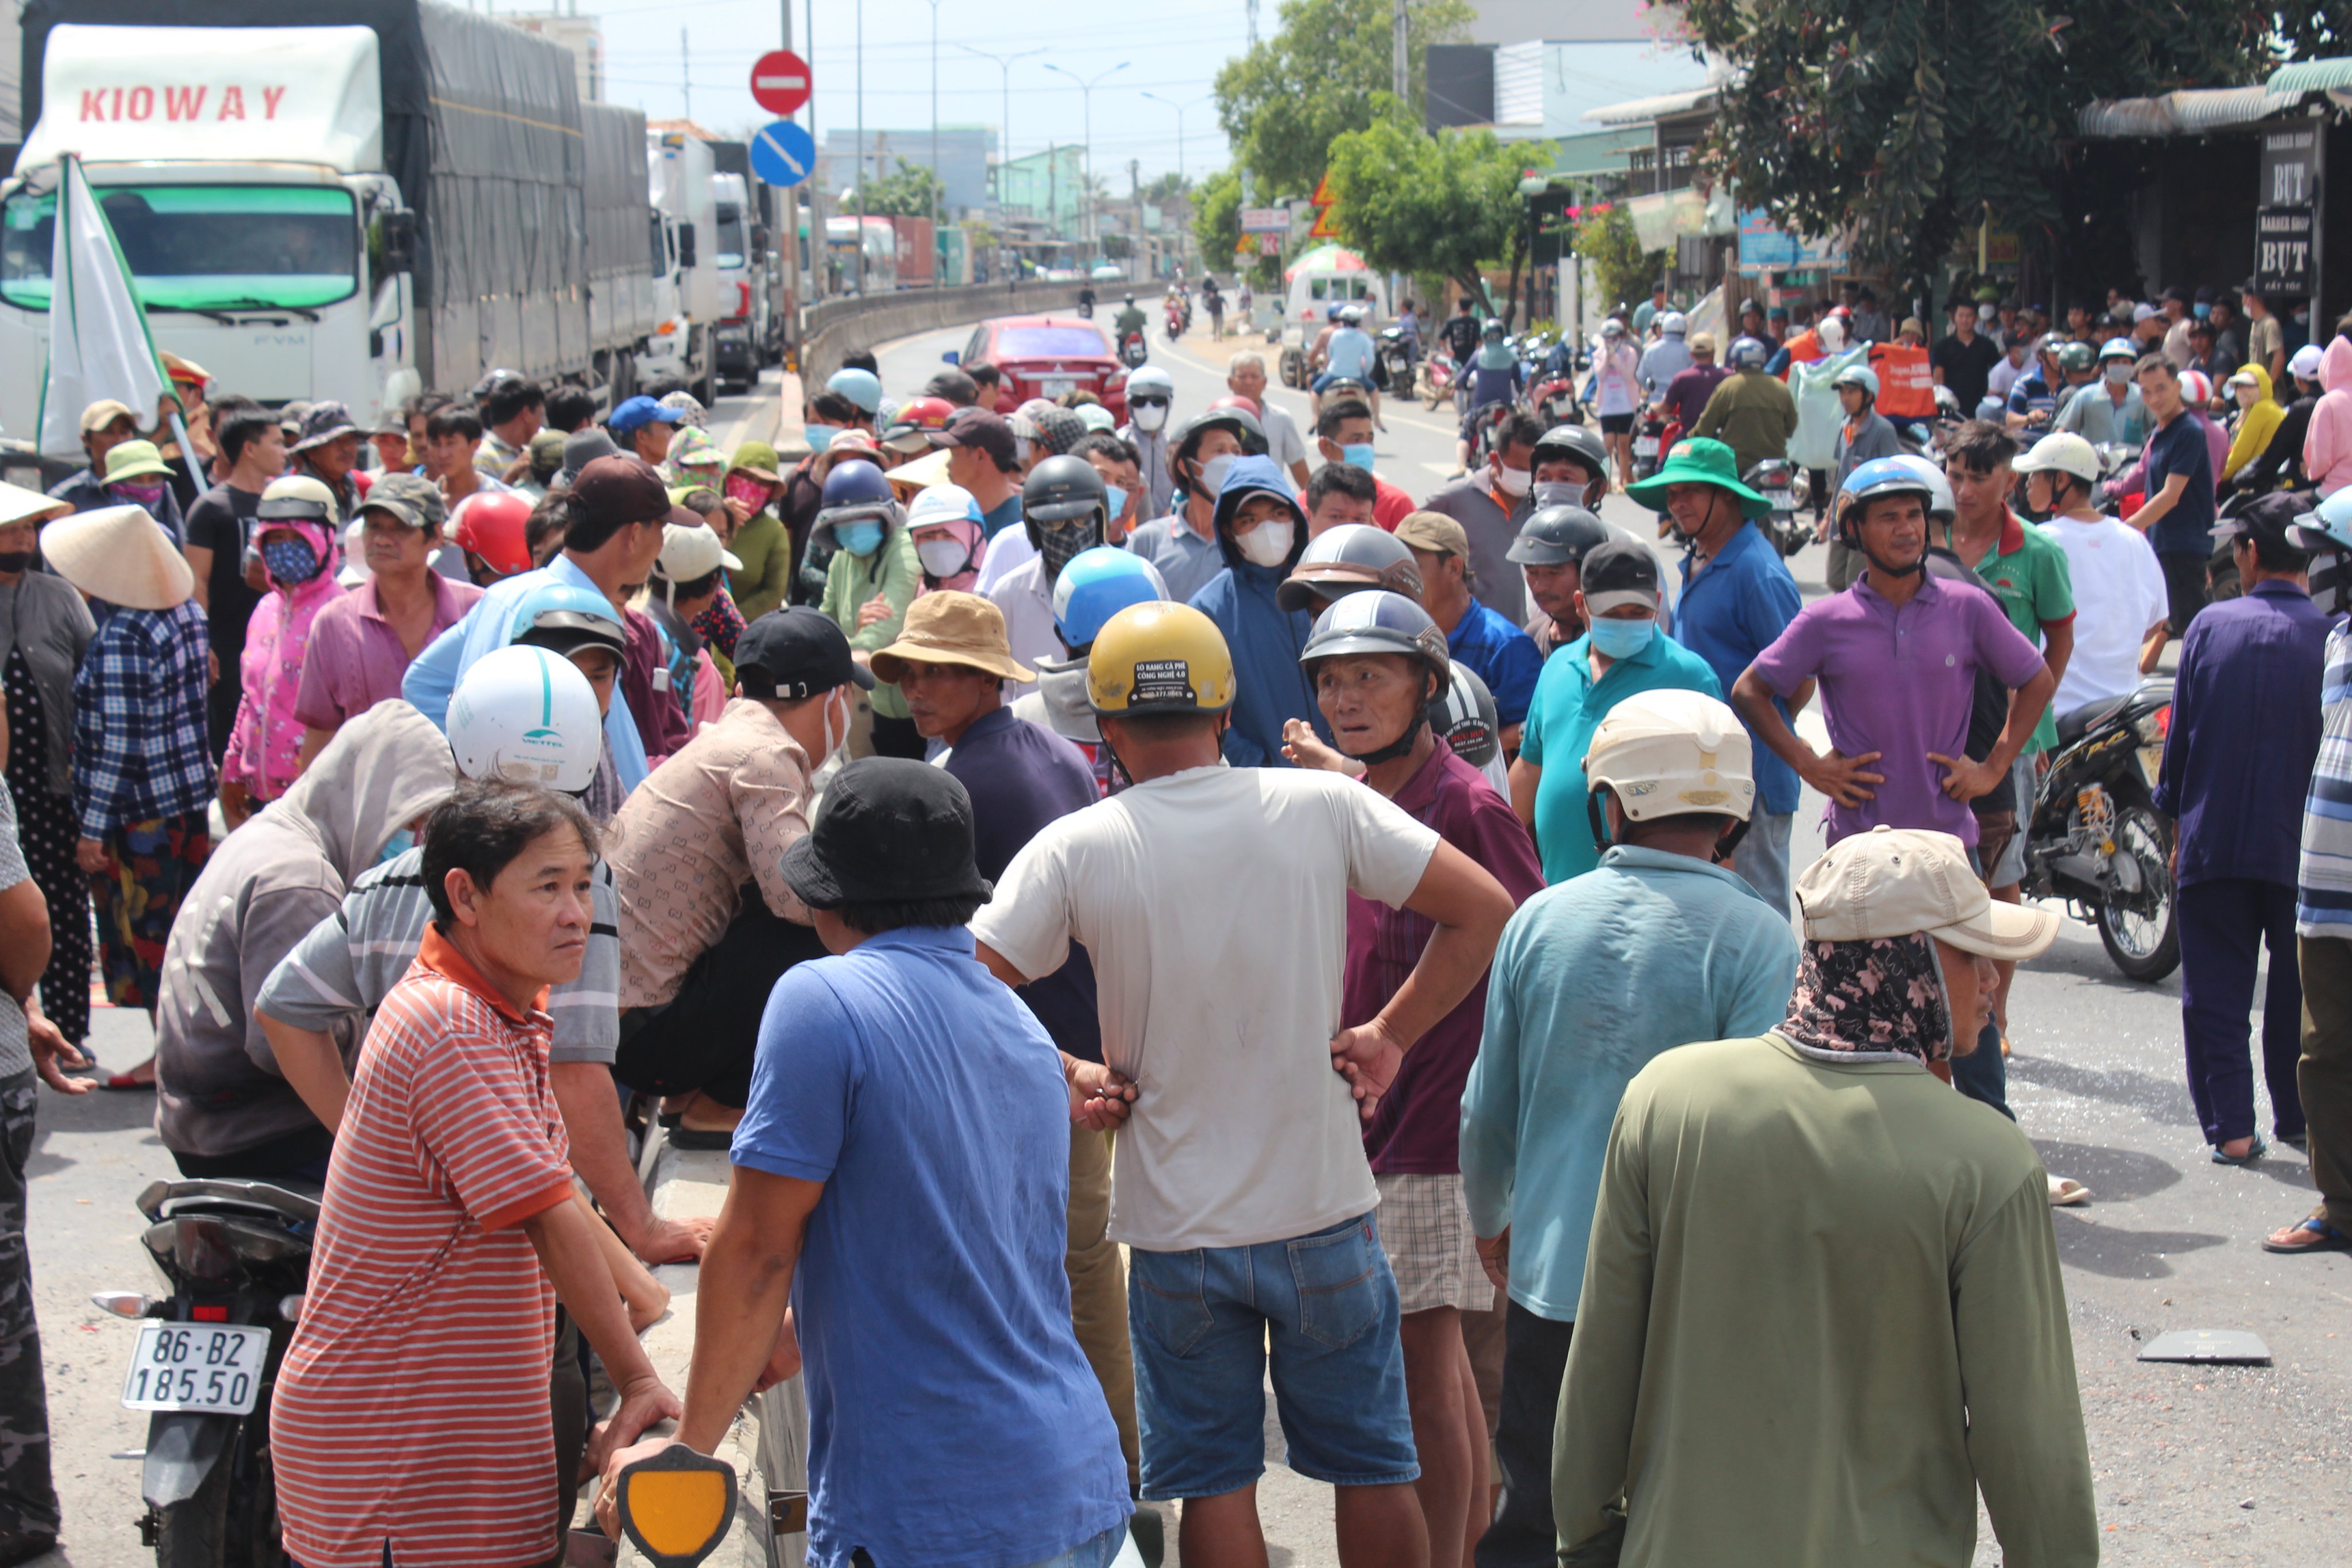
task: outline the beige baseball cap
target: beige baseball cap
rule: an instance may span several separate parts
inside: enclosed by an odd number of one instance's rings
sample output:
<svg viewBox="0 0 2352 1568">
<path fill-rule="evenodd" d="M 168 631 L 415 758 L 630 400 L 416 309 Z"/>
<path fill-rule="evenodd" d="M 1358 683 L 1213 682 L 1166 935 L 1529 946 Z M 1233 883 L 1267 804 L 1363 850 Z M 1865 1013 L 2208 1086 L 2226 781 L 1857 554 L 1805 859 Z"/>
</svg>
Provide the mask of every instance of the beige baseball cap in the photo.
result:
<svg viewBox="0 0 2352 1568">
<path fill-rule="evenodd" d="M 742 562 L 725 548 L 717 532 L 683 508 L 673 510 L 672 520 L 665 524 L 664 543 L 656 563 L 663 578 L 673 584 L 691 584 L 723 567 L 731 572 L 742 570 Z"/>
<path fill-rule="evenodd" d="M 1468 559 L 1471 552 L 1466 533 L 1458 521 L 1444 514 L 1427 510 L 1415 510 L 1401 521 L 1393 537 L 1409 547 L 1432 553 L 1451 554 Z"/>
<path fill-rule="evenodd" d="M 1808 941 L 1856 942 L 1925 933 L 1979 955 L 2014 962 L 2038 956 L 2054 942 L 2059 918 L 2049 910 L 1992 900 L 1969 863 L 1966 848 L 1952 834 L 1882 826 L 1841 840 L 1799 875 L 1794 887 Z"/>
</svg>

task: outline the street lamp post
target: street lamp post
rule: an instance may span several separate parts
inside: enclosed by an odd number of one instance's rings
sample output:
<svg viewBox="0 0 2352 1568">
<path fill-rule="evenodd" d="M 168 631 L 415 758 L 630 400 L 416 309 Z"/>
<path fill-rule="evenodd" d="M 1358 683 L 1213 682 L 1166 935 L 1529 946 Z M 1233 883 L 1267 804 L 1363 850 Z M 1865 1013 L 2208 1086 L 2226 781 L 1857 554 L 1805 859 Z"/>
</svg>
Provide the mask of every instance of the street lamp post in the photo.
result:
<svg viewBox="0 0 2352 1568">
<path fill-rule="evenodd" d="M 929 203 L 932 286 L 934 289 L 941 286 L 942 255 L 940 229 L 940 196 L 943 182 L 940 170 L 938 94 L 938 18 L 940 0 L 929 0 L 931 16 L 931 114 Z"/>
<path fill-rule="evenodd" d="M 1048 51 L 1044 47 L 1005 55 L 981 50 L 968 45 L 959 44 L 958 47 L 999 65 L 1002 75 L 1003 106 L 1000 132 L 1000 172 L 1008 167 L 1010 163 L 1009 73 L 1011 62 Z M 1003 180 L 1000 176 L 999 197 L 1002 207 L 1003 193 Z M 1000 255 L 1000 263 L 1006 263 L 1006 258 Z M 1048 223 L 1052 216 L 1049 204 Z"/>
<path fill-rule="evenodd" d="M 1180 104 L 1148 90 L 1141 90 L 1140 96 L 1173 109 L 1177 114 L 1179 163 L 1178 176 L 1181 190 L 1186 174 L 1184 147 L 1183 118 L 1187 109 L 1213 100 L 1213 95 L 1205 96 L 1187 104 Z M 1180 235 L 1179 247 L 1181 252 L 1183 241 Z"/>
<path fill-rule="evenodd" d="M 1121 62 L 1088 80 L 1048 60 L 1044 66 L 1079 82 L 1082 92 L 1084 150 L 1083 155 L 1084 197 L 1084 217 L 1082 225 L 1094 261 L 1100 261 L 1099 236 L 1094 209 L 1091 174 L 1090 95 L 1093 88 L 1118 71 L 1128 68 L 1131 62 Z"/>
</svg>

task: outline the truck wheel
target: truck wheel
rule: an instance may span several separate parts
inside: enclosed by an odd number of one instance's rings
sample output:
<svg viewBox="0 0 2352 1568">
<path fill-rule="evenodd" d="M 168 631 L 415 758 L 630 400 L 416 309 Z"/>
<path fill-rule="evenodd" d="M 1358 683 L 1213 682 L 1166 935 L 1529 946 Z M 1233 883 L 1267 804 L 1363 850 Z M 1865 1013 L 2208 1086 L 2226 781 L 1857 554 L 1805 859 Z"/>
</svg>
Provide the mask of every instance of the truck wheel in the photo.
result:
<svg viewBox="0 0 2352 1568">
<path fill-rule="evenodd" d="M 717 402 L 719 385 L 716 367 L 716 353 L 715 340 L 707 334 L 703 338 L 699 363 L 704 367 L 701 375 L 693 387 L 694 395 L 708 408 Z"/>
</svg>

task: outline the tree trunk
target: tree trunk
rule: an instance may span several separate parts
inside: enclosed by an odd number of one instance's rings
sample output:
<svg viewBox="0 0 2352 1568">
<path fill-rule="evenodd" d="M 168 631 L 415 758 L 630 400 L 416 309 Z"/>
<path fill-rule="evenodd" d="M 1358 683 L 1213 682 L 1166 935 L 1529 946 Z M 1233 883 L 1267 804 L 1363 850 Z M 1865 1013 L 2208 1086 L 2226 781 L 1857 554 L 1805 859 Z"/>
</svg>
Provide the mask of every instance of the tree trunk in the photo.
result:
<svg viewBox="0 0 2352 1568">
<path fill-rule="evenodd" d="M 1523 262 L 1528 259 L 1525 231 L 1521 229 L 1514 235 L 1508 283 L 1507 287 L 1505 322 L 1507 331 L 1516 330 L 1515 319 L 1518 305 L 1519 283 Z"/>
</svg>

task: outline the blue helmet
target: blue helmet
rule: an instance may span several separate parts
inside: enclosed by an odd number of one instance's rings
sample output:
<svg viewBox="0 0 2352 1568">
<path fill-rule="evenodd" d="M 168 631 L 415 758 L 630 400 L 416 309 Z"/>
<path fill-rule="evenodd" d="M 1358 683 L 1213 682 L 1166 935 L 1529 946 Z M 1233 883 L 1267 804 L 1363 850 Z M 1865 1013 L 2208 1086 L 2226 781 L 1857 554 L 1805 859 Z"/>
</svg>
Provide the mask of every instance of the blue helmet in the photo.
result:
<svg viewBox="0 0 2352 1568">
<path fill-rule="evenodd" d="M 1151 563 L 1119 547 L 1097 545 L 1078 552 L 1064 565 L 1055 580 L 1052 602 L 1055 632 L 1074 658 L 1091 645 L 1106 622 L 1119 611 L 1137 604 L 1169 598 L 1163 579 Z"/>
<path fill-rule="evenodd" d="M 1841 539 L 1850 546 L 1856 542 L 1862 510 L 1870 500 L 1884 496 L 1909 493 L 1919 496 L 1924 510 L 1936 506 L 1935 490 L 1922 472 L 1900 456 L 1869 460 L 1855 468 L 1840 488 L 1837 504 L 1838 529 Z"/>
<path fill-rule="evenodd" d="M 882 400 L 881 382 L 873 373 L 861 368 L 848 367 L 835 372 L 825 383 L 826 390 L 846 397 L 868 416 L 877 415 Z"/>
<path fill-rule="evenodd" d="M 897 499 L 881 469 L 871 461 L 861 458 L 833 464 L 826 477 L 822 494 L 822 510 L 891 503 Z"/>
<path fill-rule="evenodd" d="M 1761 341 L 1750 336 L 1742 335 L 1732 342 L 1727 355 L 1726 363 L 1734 370 L 1762 369 L 1769 357 L 1769 351 Z"/>
<path fill-rule="evenodd" d="M 564 657 L 586 648 L 604 647 L 625 660 L 626 653 L 625 632 L 619 614 L 601 591 L 569 584 L 549 584 L 530 591 L 517 603 L 509 629 L 510 644 L 541 647 Z"/>
<path fill-rule="evenodd" d="M 2098 357 L 2101 362 L 2118 358 L 2136 363 L 2140 353 L 2129 338 L 2118 336 L 2106 341 L 2099 349 Z"/>
</svg>

